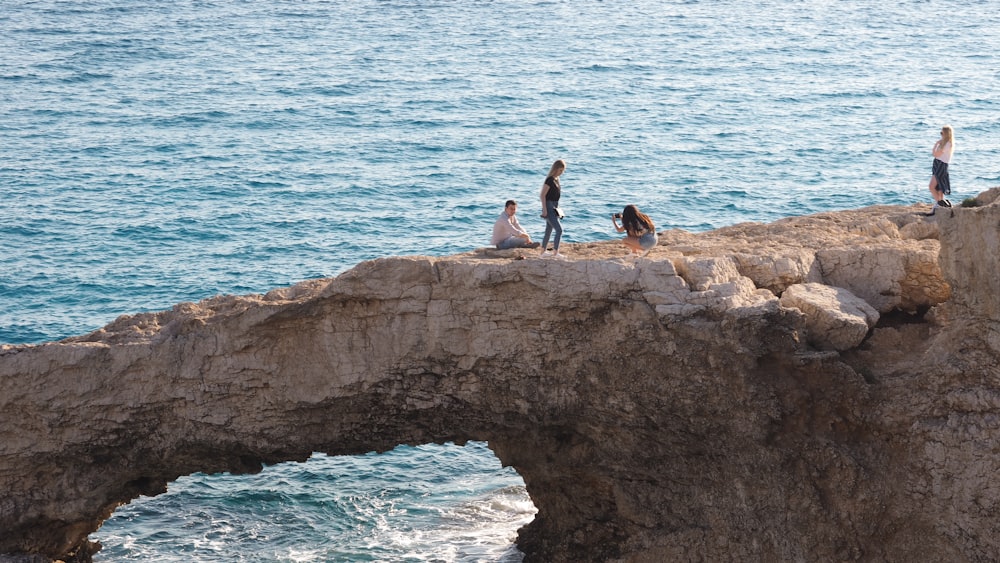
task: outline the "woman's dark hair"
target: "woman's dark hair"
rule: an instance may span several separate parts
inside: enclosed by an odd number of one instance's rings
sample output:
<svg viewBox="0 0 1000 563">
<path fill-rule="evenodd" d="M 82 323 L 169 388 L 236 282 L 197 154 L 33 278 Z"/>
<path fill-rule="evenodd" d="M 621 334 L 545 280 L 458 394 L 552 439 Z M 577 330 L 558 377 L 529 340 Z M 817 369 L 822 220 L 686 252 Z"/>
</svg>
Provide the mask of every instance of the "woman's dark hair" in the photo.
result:
<svg viewBox="0 0 1000 563">
<path fill-rule="evenodd" d="M 654 231 L 655 227 L 652 220 L 646 215 L 638 210 L 635 205 L 628 205 L 623 209 L 622 218 L 622 225 L 630 236 L 638 237 L 640 230 Z"/>
</svg>

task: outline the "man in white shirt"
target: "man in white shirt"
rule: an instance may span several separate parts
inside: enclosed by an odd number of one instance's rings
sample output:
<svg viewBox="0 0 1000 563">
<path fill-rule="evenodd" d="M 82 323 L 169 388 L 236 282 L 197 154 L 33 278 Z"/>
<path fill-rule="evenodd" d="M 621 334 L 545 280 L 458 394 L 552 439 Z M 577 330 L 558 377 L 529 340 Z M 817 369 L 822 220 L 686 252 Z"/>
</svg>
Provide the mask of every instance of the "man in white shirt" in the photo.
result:
<svg viewBox="0 0 1000 563">
<path fill-rule="evenodd" d="M 524 248 L 536 248 L 541 245 L 536 242 L 532 242 L 530 236 L 521 226 L 515 215 L 516 214 L 517 204 L 515 200 L 507 200 L 504 212 L 501 213 L 494 225 L 491 243 L 499 249 Z"/>
</svg>

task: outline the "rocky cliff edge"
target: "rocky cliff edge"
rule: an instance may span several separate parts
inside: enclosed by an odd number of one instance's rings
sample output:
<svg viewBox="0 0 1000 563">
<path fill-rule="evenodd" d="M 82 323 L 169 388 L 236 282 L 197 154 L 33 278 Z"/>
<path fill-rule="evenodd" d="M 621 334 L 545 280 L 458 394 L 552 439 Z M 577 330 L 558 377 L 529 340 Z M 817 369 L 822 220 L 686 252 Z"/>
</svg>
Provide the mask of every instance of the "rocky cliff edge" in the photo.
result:
<svg viewBox="0 0 1000 563">
<path fill-rule="evenodd" d="M 521 474 L 539 513 L 517 536 L 527 561 L 746 561 L 750 560 L 979 561 L 1000 559 L 1000 285 L 1000 204 L 995 190 L 979 195 L 977 207 L 942 210 L 928 219 L 925 206 L 869 208 L 733 226 L 701 234 L 667 230 L 649 256 L 632 260 L 618 242 L 570 245 L 568 261 L 541 260 L 524 251 L 480 250 L 450 257 L 397 257 L 366 262 L 333 279 L 313 280 L 262 295 L 222 296 L 156 313 L 125 316 L 91 334 L 41 346 L 0 346 L 0 552 L 7 561 L 87 560 L 97 547 L 86 539 L 117 506 L 141 495 L 158 495 L 174 478 L 196 472 L 256 472 L 265 463 L 305 459 L 315 451 L 336 455 L 388 450 L 400 444 L 487 441 L 501 461 Z"/>
</svg>

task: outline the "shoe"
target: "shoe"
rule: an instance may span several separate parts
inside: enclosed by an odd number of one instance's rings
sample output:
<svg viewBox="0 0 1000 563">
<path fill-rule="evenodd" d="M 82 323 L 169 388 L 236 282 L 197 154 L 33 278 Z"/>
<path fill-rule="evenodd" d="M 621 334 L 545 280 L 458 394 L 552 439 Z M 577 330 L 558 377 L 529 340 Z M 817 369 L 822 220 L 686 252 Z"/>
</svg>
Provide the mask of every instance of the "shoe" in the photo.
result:
<svg viewBox="0 0 1000 563">
<path fill-rule="evenodd" d="M 540 255 L 540 258 L 550 258 L 554 256 L 553 252 L 548 250 L 544 250 Z"/>
<path fill-rule="evenodd" d="M 947 199 L 943 199 L 938 202 L 939 206 L 951 208 L 952 207 L 952 203 Z"/>
<path fill-rule="evenodd" d="M 556 260 L 563 260 L 563 261 L 567 260 L 566 256 L 557 252 L 556 253 L 552 255 L 552 258 Z"/>
<path fill-rule="evenodd" d="M 540 243 L 538 242 L 530 242 L 532 243 L 528 243 L 527 247 L 533 249 L 539 248 L 540 247 Z"/>
</svg>

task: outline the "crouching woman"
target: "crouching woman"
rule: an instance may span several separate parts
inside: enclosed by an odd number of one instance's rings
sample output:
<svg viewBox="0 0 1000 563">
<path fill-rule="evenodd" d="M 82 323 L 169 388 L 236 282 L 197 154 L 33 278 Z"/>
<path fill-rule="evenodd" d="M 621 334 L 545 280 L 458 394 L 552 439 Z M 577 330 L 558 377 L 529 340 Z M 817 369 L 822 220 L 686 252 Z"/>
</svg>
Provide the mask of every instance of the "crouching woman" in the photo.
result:
<svg viewBox="0 0 1000 563">
<path fill-rule="evenodd" d="M 621 213 L 612 215 L 612 221 L 618 233 L 626 232 L 627 236 L 622 241 L 624 245 L 630 249 L 633 255 L 637 255 L 643 252 L 647 252 L 657 244 L 658 240 L 653 221 L 634 205 L 627 205 Z M 618 218 L 622 221 L 621 225 L 618 224 Z"/>
</svg>

